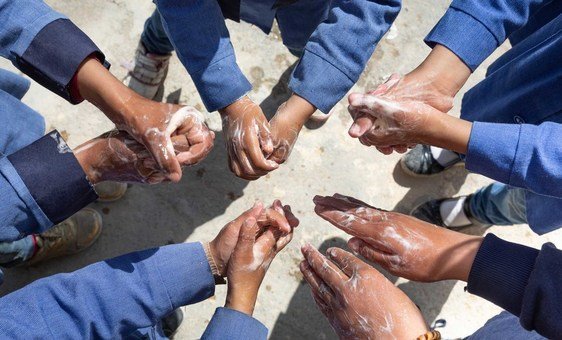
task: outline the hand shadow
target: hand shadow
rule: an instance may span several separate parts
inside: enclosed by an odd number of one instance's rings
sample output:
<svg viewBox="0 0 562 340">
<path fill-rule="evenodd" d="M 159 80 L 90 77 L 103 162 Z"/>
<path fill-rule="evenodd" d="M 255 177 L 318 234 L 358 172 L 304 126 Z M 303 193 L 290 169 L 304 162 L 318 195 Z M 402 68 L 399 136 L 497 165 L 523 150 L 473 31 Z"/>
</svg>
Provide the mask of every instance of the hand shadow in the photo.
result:
<svg viewBox="0 0 562 340">
<path fill-rule="evenodd" d="M 210 154 L 201 164 L 185 169 L 180 183 L 171 183 L 155 185 L 131 185 L 123 198 L 115 202 L 105 203 L 95 202 L 91 206 L 103 215 L 103 233 L 93 246 L 82 253 L 58 258 L 27 268 L 26 267 L 6 269 L 4 283 L 0 288 L 0 295 L 4 295 L 22 287 L 37 279 L 62 272 L 70 272 L 96 262 L 134 251 L 185 241 L 197 227 L 223 214 L 232 202 L 243 196 L 243 191 L 249 182 L 238 178 L 228 169 L 224 139 L 222 133 L 217 133 L 214 148 Z"/>
</svg>

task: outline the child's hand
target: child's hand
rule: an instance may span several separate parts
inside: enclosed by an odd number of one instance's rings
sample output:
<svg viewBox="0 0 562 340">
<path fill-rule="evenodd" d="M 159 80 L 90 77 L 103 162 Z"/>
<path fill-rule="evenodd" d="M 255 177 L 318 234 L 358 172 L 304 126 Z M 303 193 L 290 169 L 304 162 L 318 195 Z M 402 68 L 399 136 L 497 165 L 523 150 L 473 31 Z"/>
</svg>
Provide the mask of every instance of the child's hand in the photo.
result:
<svg viewBox="0 0 562 340">
<path fill-rule="evenodd" d="M 462 280 L 466 281 L 474 259 L 482 241 L 481 237 L 470 236 L 433 225 L 403 214 L 379 210 L 353 198 L 337 194 L 331 197 L 315 196 L 314 201 L 316 205 L 315 212 L 321 217 L 340 229 L 353 236 L 348 243 L 351 249 L 371 261 L 378 263 L 392 274 L 412 280 L 430 282 L 451 279 Z"/>
<path fill-rule="evenodd" d="M 274 150 L 269 159 L 273 160 L 279 164 L 284 163 L 289 157 L 293 147 L 303 126 L 310 117 L 317 109 L 307 101 L 296 95 L 292 95 L 287 102 L 280 105 L 277 112 L 270 122 L 272 131 Z"/>
<path fill-rule="evenodd" d="M 278 213 L 283 214 L 291 228 L 288 233 L 273 225 L 279 223 L 264 215 L 258 220 L 254 217 L 250 217 L 243 222 L 236 245 L 228 263 L 227 275 L 228 281 L 228 289 L 225 307 L 237 310 L 252 316 L 260 286 L 272 260 L 291 240 L 293 235 L 293 229 L 298 225 L 298 221 L 292 214 L 289 206 L 281 207 L 279 200 L 271 207 Z"/>
<path fill-rule="evenodd" d="M 255 180 L 271 171 L 278 169 L 278 164 L 272 160 L 266 159 L 273 151 L 273 145 L 270 133 L 269 124 L 260 107 L 246 96 L 219 111 L 223 117 L 223 131 L 225 135 L 227 149 L 229 157 L 229 165 L 231 170 L 239 177 L 249 180 Z"/>
<path fill-rule="evenodd" d="M 253 218 L 258 221 L 258 225 L 262 228 L 268 227 L 272 228 L 276 228 L 283 233 L 291 233 L 292 229 L 298 225 L 299 221 L 291 212 L 289 206 L 283 207 L 280 201 L 276 200 L 271 206 L 264 209 L 262 202 L 256 202 L 254 206 L 242 214 L 230 223 L 226 224 L 216 237 L 209 243 L 211 254 L 217 266 L 220 276 L 225 277 L 227 273 L 228 264 L 232 253 L 238 241 L 241 227 L 246 219 Z"/>
<path fill-rule="evenodd" d="M 300 265 L 301 271 L 312 292 L 313 297 L 318 307 L 328 320 L 341 339 L 415 339 L 429 330 L 420 311 L 412 301 L 400 290 L 375 269 L 344 250 L 337 248 L 331 248 L 327 250 L 328 259 L 310 245 L 306 245 L 301 249 L 305 259 Z"/>
</svg>

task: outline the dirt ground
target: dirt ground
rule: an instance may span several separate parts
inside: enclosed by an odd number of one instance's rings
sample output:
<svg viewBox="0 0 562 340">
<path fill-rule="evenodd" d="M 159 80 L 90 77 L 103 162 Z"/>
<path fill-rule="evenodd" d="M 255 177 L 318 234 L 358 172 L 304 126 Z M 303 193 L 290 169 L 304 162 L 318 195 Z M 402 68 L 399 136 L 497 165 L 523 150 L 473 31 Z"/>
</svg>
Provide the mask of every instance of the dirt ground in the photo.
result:
<svg viewBox="0 0 562 340">
<path fill-rule="evenodd" d="M 49 262 L 34 268 L 8 270 L 0 294 L 5 294 L 44 276 L 75 270 L 91 263 L 131 251 L 172 243 L 210 240 L 224 224 L 252 205 L 255 200 L 269 202 L 277 198 L 292 206 L 301 223 L 293 242 L 273 263 L 262 287 L 255 316 L 269 328 L 271 339 L 335 339 L 335 334 L 316 308 L 297 266 L 301 259 L 299 248 L 306 241 L 324 249 L 330 246 L 344 245 L 348 236 L 314 215 L 312 197 L 316 194 L 326 195 L 337 192 L 353 196 L 385 209 L 407 212 L 415 205 L 427 199 L 469 193 L 490 181 L 459 168 L 428 179 L 408 178 L 397 165 L 399 155 L 385 156 L 363 146 L 346 135 L 351 121 L 343 100 L 336 106 L 334 116 L 320 129 L 303 131 L 288 163 L 266 177 L 251 183 L 237 178 L 228 170 L 223 136 L 218 132 L 214 151 L 202 164 L 186 170 L 182 182 L 174 185 L 145 186 L 133 185 L 122 200 L 110 204 L 93 203 L 93 207 L 103 213 L 104 230 L 97 244 L 82 254 Z M 151 1 L 103 0 L 47 0 L 49 4 L 66 14 L 100 46 L 112 64 L 112 72 L 121 79 L 127 74 L 124 65 L 131 61 L 145 20 L 154 8 Z M 422 39 L 448 7 L 448 1 L 422 1 L 404 0 L 402 11 L 391 32 L 380 43 L 361 79 L 352 91 L 371 90 L 393 72 L 404 73 L 416 66 L 430 51 Z M 262 104 L 266 112 L 272 113 L 284 97 L 280 78 L 296 60 L 284 47 L 275 31 L 267 37 L 258 29 L 247 24 L 228 23 L 240 66 L 255 86 L 251 96 Z M 445 338 L 468 336 L 501 309 L 463 291 L 465 284 L 451 281 L 428 284 L 415 283 L 388 275 L 390 279 L 413 299 L 430 323 L 438 318 L 448 321 L 442 332 Z M 89 103 L 73 106 L 34 83 L 24 101 L 45 116 L 48 128 L 61 130 L 73 147 L 113 127 L 111 122 Z M 225 287 L 218 287 L 216 297 L 196 305 L 183 308 L 186 318 L 175 339 L 199 338 L 216 308 L 224 303 Z M 188 75 L 174 56 L 166 85 L 164 99 L 194 106 L 204 111 L 201 101 Z M 532 233 L 528 226 L 517 226 L 467 230 L 474 235 L 492 231 L 505 239 L 536 246 L 549 240 L 562 246 L 560 231 L 540 237 Z M 503 46 L 476 71 L 462 93 L 483 78 L 487 66 L 509 46 Z M 215 112 L 209 116 L 210 125 L 219 131 L 220 122 Z M 452 114 L 459 114 L 460 94 Z M 0 66 L 15 70 L 7 61 L 1 61 Z"/>
</svg>

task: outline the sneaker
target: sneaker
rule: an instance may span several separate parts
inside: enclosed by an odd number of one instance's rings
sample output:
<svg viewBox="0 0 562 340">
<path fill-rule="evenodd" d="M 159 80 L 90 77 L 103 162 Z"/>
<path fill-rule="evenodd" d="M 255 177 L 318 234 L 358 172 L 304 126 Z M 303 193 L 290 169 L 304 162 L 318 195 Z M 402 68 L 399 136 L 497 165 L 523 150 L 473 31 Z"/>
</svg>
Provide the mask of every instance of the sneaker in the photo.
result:
<svg viewBox="0 0 562 340">
<path fill-rule="evenodd" d="M 36 250 L 33 256 L 27 261 L 23 263 L 28 266 L 35 265 L 39 263 L 53 258 L 75 254 L 80 252 L 90 247 L 98 238 L 102 230 L 102 217 L 98 212 L 90 208 L 84 208 L 66 220 L 43 233 L 34 235 L 36 243 Z"/>
<path fill-rule="evenodd" d="M 179 307 L 171 313 L 165 317 L 161 320 L 162 328 L 164 334 L 167 338 L 171 338 L 175 334 L 179 328 L 183 320 L 183 313 Z"/>
<path fill-rule="evenodd" d="M 436 225 L 454 230 L 475 226 L 486 226 L 474 218 L 470 209 L 470 200 L 472 195 L 453 198 L 447 198 L 427 201 L 414 208 L 410 213 L 410 215 L 423 221 Z"/>
<path fill-rule="evenodd" d="M 123 183 L 111 181 L 106 181 L 95 184 L 94 188 L 98 196 L 98 202 L 110 202 L 115 201 L 123 197 L 127 191 L 128 185 L 127 183 Z"/>
<path fill-rule="evenodd" d="M 161 55 L 149 53 L 140 41 L 135 53 L 135 59 L 133 69 L 129 72 L 128 77 L 131 77 L 127 86 L 143 97 L 153 100 L 163 91 L 163 85 L 168 72 L 170 57 L 171 59 L 171 54 Z"/>
<path fill-rule="evenodd" d="M 442 150 L 441 154 L 444 154 L 444 160 L 440 162 L 435 158 L 432 152 L 432 147 L 425 145 L 419 144 L 400 159 L 400 163 L 402 170 L 407 174 L 415 177 L 435 175 L 455 166 L 464 166 L 464 163 L 459 156 L 450 151 L 436 148 L 436 150 Z"/>
</svg>

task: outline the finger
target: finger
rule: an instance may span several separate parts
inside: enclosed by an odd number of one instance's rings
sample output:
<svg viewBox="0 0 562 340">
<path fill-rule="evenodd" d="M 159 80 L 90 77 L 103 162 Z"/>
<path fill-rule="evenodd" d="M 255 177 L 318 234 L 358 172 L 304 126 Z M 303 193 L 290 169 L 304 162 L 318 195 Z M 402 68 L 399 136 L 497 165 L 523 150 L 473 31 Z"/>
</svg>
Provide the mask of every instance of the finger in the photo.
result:
<svg viewBox="0 0 562 340">
<path fill-rule="evenodd" d="M 335 193 L 334 195 L 333 193 L 333 197 L 342 200 L 344 200 L 356 205 L 356 207 L 367 207 L 378 210 L 381 210 L 363 201 L 357 199 L 353 197 L 345 195 L 339 193 Z"/>
<path fill-rule="evenodd" d="M 258 231 L 258 226 L 255 218 L 251 217 L 246 219 L 241 227 L 236 248 L 238 251 L 250 254 L 253 254 L 253 248 L 256 241 L 256 235 Z"/>
<path fill-rule="evenodd" d="M 327 251 L 328 258 L 340 268 L 347 276 L 351 277 L 358 271 L 362 269 L 368 269 L 371 267 L 369 265 L 362 261 L 352 254 L 339 248 L 329 248 Z"/>
<path fill-rule="evenodd" d="M 351 137 L 355 138 L 359 138 L 367 132 L 371 130 L 374 125 L 375 117 L 366 114 L 362 112 L 359 112 L 349 105 L 348 109 L 354 120 L 354 121 L 348 132 Z"/>
<path fill-rule="evenodd" d="M 277 240 L 281 234 L 277 229 L 271 228 L 267 228 L 257 239 L 255 243 L 258 250 L 261 254 L 265 254 L 264 258 L 269 256 L 272 253 L 277 253 Z"/>
<path fill-rule="evenodd" d="M 311 245 L 307 244 L 301 248 L 302 253 L 310 266 L 319 277 L 334 291 L 338 291 L 340 287 L 342 287 L 343 283 L 349 279 L 337 266 L 330 261 Z"/>
<path fill-rule="evenodd" d="M 182 166 L 188 166 L 196 164 L 200 162 L 207 157 L 211 150 L 214 145 L 210 144 L 199 143 L 201 144 L 196 144 L 190 147 L 188 151 L 181 152 L 177 155 L 177 159 Z"/>
<path fill-rule="evenodd" d="M 353 237 L 348 241 L 348 245 L 353 252 L 360 255 L 369 261 L 379 264 L 388 270 L 395 268 L 400 262 L 400 258 L 398 255 L 389 253 L 383 250 L 377 248 L 373 246 L 359 238 Z"/>
<path fill-rule="evenodd" d="M 260 226 L 264 227 L 265 226 L 272 226 L 280 229 L 282 232 L 287 233 L 291 231 L 291 227 L 285 216 L 281 213 L 272 208 L 267 208 L 258 221 Z"/>
<path fill-rule="evenodd" d="M 378 96 L 366 94 L 353 93 L 349 97 L 349 103 L 354 109 L 361 110 L 372 115 L 376 114 L 382 116 L 391 116 L 398 112 L 402 111 L 398 103 L 384 99 Z"/>
<path fill-rule="evenodd" d="M 252 207 L 244 212 L 234 220 L 231 222 L 234 223 L 241 224 L 246 220 L 249 218 L 253 218 L 257 220 L 259 217 L 263 212 L 264 208 L 263 204 L 259 201 L 256 201 Z"/>
<path fill-rule="evenodd" d="M 152 156 L 163 170 L 167 171 L 169 179 L 174 182 L 178 182 L 181 178 L 181 167 L 175 155 L 170 137 L 166 136 L 160 132 L 152 131 L 145 134 L 143 143 Z"/>
<path fill-rule="evenodd" d="M 306 282 L 307 282 L 311 289 L 312 294 L 315 299 L 317 303 L 320 302 L 322 306 L 319 305 L 322 311 L 322 307 L 327 308 L 335 298 L 334 294 L 331 290 L 314 271 L 310 266 L 307 261 L 302 261 L 299 266 L 301 272 Z"/>
<path fill-rule="evenodd" d="M 290 206 L 289 205 L 285 205 L 283 208 L 284 212 L 285 215 L 289 224 L 292 228 L 297 228 L 300 223 L 299 219 L 293 214 Z"/>
<path fill-rule="evenodd" d="M 244 135 L 244 149 L 246 153 L 253 168 L 259 170 L 266 172 L 272 171 L 278 168 L 279 166 L 275 161 L 266 159 L 260 142 L 258 136 L 260 130 L 256 130 L 256 126 L 252 126 L 254 127 L 250 127 L 250 131 Z M 270 153 L 273 152 L 273 146 Z"/>
<path fill-rule="evenodd" d="M 407 152 L 408 150 L 407 146 L 405 145 L 396 145 L 394 146 L 393 147 L 394 151 L 398 153 L 403 154 Z"/>
<path fill-rule="evenodd" d="M 376 149 L 380 152 L 385 155 L 389 155 L 392 154 L 393 150 L 391 147 L 378 147 L 377 145 Z"/>
<path fill-rule="evenodd" d="M 273 141 L 270 129 L 269 128 L 267 123 L 258 123 L 258 129 L 257 134 L 258 132 L 259 143 L 262 150 L 266 158 L 273 153 L 274 149 Z"/>
</svg>

